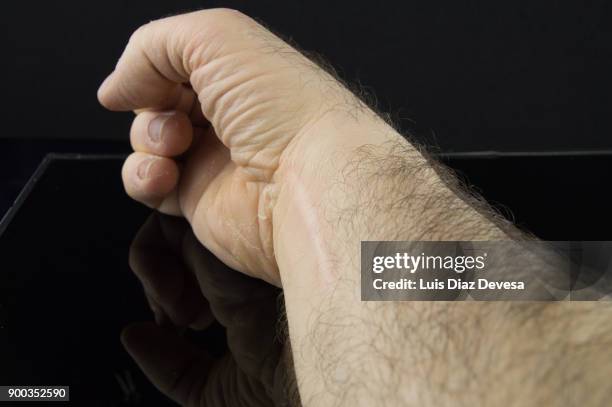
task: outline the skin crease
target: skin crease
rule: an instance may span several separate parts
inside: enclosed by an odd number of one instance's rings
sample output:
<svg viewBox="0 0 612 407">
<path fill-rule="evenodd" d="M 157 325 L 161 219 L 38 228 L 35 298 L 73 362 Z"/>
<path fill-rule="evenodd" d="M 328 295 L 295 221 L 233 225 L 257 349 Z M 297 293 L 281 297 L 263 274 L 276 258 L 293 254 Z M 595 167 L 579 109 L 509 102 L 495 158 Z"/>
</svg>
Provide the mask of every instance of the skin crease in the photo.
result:
<svg viewBox="0 0 612 407">
<path fill-rule="evenodd" d="M 195 233 L 207 247 L 228 265 L 240 271 L 280 286 L 280 278 L 271 245 L 272 216 L 256 216 L 271 211 L 276 194 L 270 185 L 284 150 L 312 120 L 316 120 L 325 94 L 320 91 L 325 79 L 313 64 L 247 17 L 231 10 L 211 10 L 180 16 L 181 24 L 173 17 L 157 21 L 141 28 L 133 35 L 113 74 L 104 82 L 98 93 L 101 103 L 112 110 L 135 110 L 140 112 L 132 128 L 132 144 L 138 152 L 126 161 L 123 177 L 128 194 L 138 200 L 169 214 L 182 214 L 192 221 Z M 191 116 L 196 136 L 183 162 L 180 178 L 174 190 L 168 191 L 168 185 L 176 181 L 174 164 L 165 158 L 184 153 L 190 130 L 183 125 L 187 116 Z M 156 111 L 170 112 L 180 110 L 169 118 L 160 144 L 153 146 L 146 131 Z M 143 60 L 141 52 L 154 54 L 153 48 L 181 49 L 184 53 L 176 62 L 158 56 L 151 58 L 158 71 L 152 72 Z M 139 164 L 144 158 L 143 153 L 162 157 L 156 164 L 164 168 L 150 178 L 143 180 L 137 177 Z M 150 44 L 153 30 L 159 32 L 160 43 Z M 188 80 L 197 94 L 183 85 Z M 264 200 L 266 209 L 258 207 Z M 261 198 L 265 189 L 267 198 Z"/>
<path fill-rule="evenodd" d="M 568 304 L 444 303 L 371 303 L 359 301 L 359 243 L 363 240 L 504 240 L 509 236 L 470 203 L 445 184 L 419 151 L 326 72 L 250 18 L 234 10 L 212 9 L 161 19 L 143 26 L 133 34 L 113 73 L 104 82 L 97 93 L 101 104 L 111 110 L 137 112 L 129 137 L 136 152 L 126 160 L 121 176 L 129 196 L 162 212 L 186 217 L 197 239 L 228 266 L 283 288 L 297 381 L 303 404 L 312 406 L 431 405 L 509 405 L 564 405 L 567 377 L 582 378 L 581 387 L 572 387 L 573 397 L 589 405 L 612 396 L 605 384 L 610 332 L 591 334 L 593 315 L 609 320 L 610 309 L 597 308 L 597 304 L 580 304 L 569 310 Z M 397 163 L 399 147 L 402 169 L 384 167 L 391 156 Z M 576 339 L 580 338 L 580 352 L 569 352 Z M 365 146 L 374 152 L 368 155 L 358 154 Z"/>
</svg>

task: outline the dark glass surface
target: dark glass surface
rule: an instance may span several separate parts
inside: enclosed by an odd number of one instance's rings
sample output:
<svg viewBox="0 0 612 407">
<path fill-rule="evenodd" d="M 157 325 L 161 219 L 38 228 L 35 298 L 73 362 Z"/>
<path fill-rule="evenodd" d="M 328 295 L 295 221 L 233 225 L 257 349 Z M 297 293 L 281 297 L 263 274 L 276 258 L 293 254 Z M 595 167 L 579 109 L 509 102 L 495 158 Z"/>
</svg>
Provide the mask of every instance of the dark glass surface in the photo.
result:
<svg viewBox="0 0 612 407">
<path fill-rule="evenodd" d="M 184 220 L 156 214 L 126 197 L 119 176 L 122 161 L 118 159 L 55 159 L 48 162 L 45 170 L 0 237 L 0 383 L 4 385 L 70 385 L 72 405 L 103 406 L 141 405 L 146 406 L 176 405 L 154 387 L 126 351 L 126 346 L 157 385 L 165 389 L 176 386 L 172 396 L 182 399 L 185 384 L 177 385 L 194 377 L 206 378 L 206 399 L 213 405 L 280 405 L 284 375 L 277 323 L 278 289 L 230 270 L 219 262 L 197 242 Z M 185 343 L 194 343 L 203 351 L 186 355 L 181 352 L 194 350 Z M 179 327 L 193 322 L 199 329 L 197 333 Z M 161 328 L 142 322 L 156 320 Z"/>
<path fill-rule="evenodd" d="M 105 142 L 85 139 L 81 141 L 69 140 L 36 140 L 23 138 L 15 139 L 0 139 L 0 219 L 12 205 L 15 199 L 29 178 L 45 156 L 49 153 L 98 154 L 122 154 L 126 156 L 132 151 L 128 140 L 113 142 Z"/>
<path fill-rule="evenodd" d="M 168 376 L 157 372 L 174 372 L 194 354 L 196 376 L 206 380 L 210 405 L 282 405 L 280 396 L 286 374 L 276 328 L 279 290 L 227 269 L 197 242 L 184 220 L 156 214 L 125 196 L 119 176 L 122 163 L 120 158 L 90 159 L 51 158 L 3 227 L 0 237 L 0 385 L 69 385 L 73 405 L 128 405 L 161 406 L 174 404 L 153 386 L 126 350 L 126 345 L 158 387 L 168 385 Z M 612 219 L 607 191 L 612 158 L 608 156 L 568 157 L 456 158 L 448 162 L 495 204 L 507 208 L 502 211 L 539 236 L 549 240 L 611 240 Z M 187 323 L 205 329 L 194 332 L 176 327 Z M 157 321 L 162 328 L 148 322 Z M 186 355 L 177 350 L 193 352 Z"/>
</svg>

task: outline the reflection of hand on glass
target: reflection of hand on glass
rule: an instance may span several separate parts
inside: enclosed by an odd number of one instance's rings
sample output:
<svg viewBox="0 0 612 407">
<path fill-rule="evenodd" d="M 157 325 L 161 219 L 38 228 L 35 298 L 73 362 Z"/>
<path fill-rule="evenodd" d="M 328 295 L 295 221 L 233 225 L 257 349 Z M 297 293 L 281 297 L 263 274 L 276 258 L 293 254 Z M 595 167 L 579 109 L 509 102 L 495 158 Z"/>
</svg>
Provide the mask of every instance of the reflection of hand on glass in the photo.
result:
<svg viewBox="0 0 612 407">
<path fill-rule="evenodd" d="M 277 323 L 279 319 L 277 309 L 279 289 L 233 271 L 219 261 L 199 243 L 184 220 L 165 216 L 152 215 L 135 237 L 130 252 L 130 265 L 141 283 L 158 323 L 136 323 L 126 328 L 121 337 L 126 348 L 146 375 L 158 389 L 180 404 L 195 406 L 274 406 L 287 405 L 287 373 L 283 347 L 278 334 Z M 206 329 L 215 319 L 226 328 L 228 352 L 220 358 L 213 357 L 212 353 L 195 345 L 170 327 L 183 328 L 189 326 L 196 330 Z"/>
</svg>

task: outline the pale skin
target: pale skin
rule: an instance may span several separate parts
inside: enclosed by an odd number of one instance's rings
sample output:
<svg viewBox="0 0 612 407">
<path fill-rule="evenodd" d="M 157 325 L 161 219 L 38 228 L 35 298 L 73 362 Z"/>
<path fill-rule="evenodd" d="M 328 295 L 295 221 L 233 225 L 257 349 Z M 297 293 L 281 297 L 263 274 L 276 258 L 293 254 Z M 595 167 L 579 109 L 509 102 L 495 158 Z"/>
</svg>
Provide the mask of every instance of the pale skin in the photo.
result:
<svg viewBox="0 0 612 407">
<path fill-rule="evenodd" d="M 364 405 L 533 405 L 578 403 L 596 405 L 609 399 L 611 391 L 605 380 L 610 351 L 609 307 L 598 304 L 443 303 L 366 303 L 359 300 L 359 246 L 361 240 L 495 240 L 515 238 L 517 232 L 448 184 L 415 147 L 325 71 L 250 18 L 233 10 L 213 9 L 167 18 L 144 25 L 132 37 L 114 71 L 98 90 L 99 101 L 110 110 L 137 112 L 129 135 L 135 152 L 125 162 L 122 177 L 128 195 L 160 212 L 186 217 L 199 241 L 228 266 L 283 288 L 298 386 L 304 406 Z"/>
</svg>

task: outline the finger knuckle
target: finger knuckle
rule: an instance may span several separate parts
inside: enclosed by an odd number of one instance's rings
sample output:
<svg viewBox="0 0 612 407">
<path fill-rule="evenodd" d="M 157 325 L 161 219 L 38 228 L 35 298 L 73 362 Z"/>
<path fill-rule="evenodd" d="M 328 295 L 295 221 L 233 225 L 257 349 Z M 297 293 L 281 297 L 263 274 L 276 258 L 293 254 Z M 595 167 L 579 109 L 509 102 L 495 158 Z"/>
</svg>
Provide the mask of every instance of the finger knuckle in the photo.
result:
<svg viewBox="0 0 612 407">
<path fill-rule="evenodd" d="M 245 14 L 237 10 L 228 8 L 219 8 L 215 9 L 207 10 L 203 17 L 202 29 L 212 35 L 221 34 L 234 33 L 244 27 L 248 27 L 256 23 L 254 20 Z"/>
<path fill-rule="evenodd" d="M 231 20 L 244 20 L 251 19 L 247 15 L 238 10 L 230 8 L 218 8 L 210 10 L 217 18 Z"/>
<path fill-rule="evenodd" d="M 146 34 L 149 30 L 151 25 L 150 21 L 149 23 L 144 24 L 137 28 L 131 35 L 129 39 L 128 44 L 137 44 L 141 42 L 144 37 L 146 37 Z"/>
</svg>

